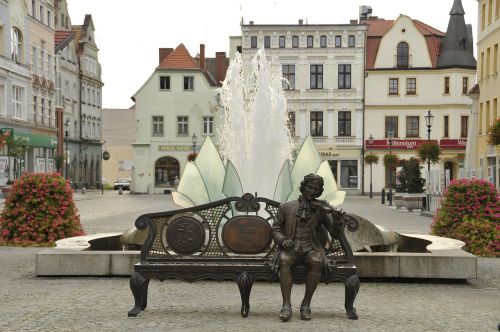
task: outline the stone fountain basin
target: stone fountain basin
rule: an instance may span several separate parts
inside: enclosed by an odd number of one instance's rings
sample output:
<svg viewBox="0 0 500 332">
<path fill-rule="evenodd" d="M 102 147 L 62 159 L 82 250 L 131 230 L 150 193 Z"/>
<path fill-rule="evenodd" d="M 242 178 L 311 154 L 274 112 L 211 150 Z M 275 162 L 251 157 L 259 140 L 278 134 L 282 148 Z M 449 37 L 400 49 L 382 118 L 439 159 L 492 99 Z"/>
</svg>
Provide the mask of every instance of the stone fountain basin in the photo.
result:
<svg viewBox="0 0 500 332">
<path fill-rule="evenodd" d="M 358 276 L 362 278 L 403 278 L 426 279 L 445 279 L 464 280 L 477 278 L 477 257 L 462 250 L 464 243 L 457 240 L 429 235 L 411 234 L 400 234 L 401 241 L 397 252 L 355 252 L 355 261 L 358 271 Z M 119 238 L 122 233 L 105 233 L 69 238 L 57 241 L 57 247 L 43 250 L 36 254 L 36 276 L 129 276 L 133 271 L 133 265 L 140 260 L 140 250 L 122 250 Z"/>
</svg>

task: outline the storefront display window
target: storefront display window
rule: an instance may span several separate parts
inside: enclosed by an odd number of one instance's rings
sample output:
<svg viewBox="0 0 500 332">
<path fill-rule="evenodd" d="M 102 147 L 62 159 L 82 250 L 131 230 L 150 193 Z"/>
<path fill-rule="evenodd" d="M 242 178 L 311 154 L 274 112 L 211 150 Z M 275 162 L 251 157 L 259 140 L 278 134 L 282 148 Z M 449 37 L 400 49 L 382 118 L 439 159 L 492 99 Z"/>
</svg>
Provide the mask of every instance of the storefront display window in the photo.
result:
<svg viewBox="0 0 500 332">
<path fill-rule="evenodd" d="M 339 162 L 341 166 L 340 179 L 340 188 L 358 188 L 358 160 L 343 160 Z"/>
</svg>

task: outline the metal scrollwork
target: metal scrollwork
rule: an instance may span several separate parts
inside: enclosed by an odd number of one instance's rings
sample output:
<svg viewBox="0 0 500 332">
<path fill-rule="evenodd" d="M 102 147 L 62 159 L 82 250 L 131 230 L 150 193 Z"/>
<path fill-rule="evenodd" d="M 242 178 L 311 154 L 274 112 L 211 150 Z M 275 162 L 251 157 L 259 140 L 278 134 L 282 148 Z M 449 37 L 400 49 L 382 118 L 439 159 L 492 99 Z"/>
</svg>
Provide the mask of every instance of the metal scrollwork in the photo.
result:
<svg viewBox="0 0 500 332">
<path fill-rule="evenodd" d="M 236 210 L 240 212 L 256 212 L 260 210 L 260 205 L 256 198 L 251 194 L 249 193 L 245 193 L 237 202 L 236 200 L 235 206 Z"/>
<path fill-rule="evenodd" d="M 149 219 L 143 216 L 140 216 L 140 217 L 136 219 L 135 224 L 136 228 L 141 230 L 145 230 L 147 227 L 148 221 Z"/>
<path fill-rule="evenodd" d="M 357 219 L 355 217 L 345 214 L 347 215 L 344 215 L 346 227 L 348 231 L 353 232 L 357 231 L 359 227 L 359 223 Z"/>
</svg>

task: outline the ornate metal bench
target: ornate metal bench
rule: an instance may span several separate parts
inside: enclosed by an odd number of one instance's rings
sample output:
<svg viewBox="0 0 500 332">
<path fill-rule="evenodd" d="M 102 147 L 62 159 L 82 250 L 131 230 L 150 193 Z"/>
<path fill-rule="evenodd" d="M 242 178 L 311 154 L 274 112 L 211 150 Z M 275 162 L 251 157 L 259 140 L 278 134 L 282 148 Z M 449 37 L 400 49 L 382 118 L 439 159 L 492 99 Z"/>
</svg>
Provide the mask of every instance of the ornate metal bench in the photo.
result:
<svg viewBox="0 0 500 332">
<path fill-rule="evenodd" d="M 279 277 L 270 269 L 270 262 L 276 249 L 271 236 L 271 227 L 280 203 L 264 198 L 256 198 L 248 193 L 240 197 L 233 197 L 207 204 L 184 209 L 142 215 L 134 222 L 137 228 L 143 230 L 148 229 L 149 233 L 141 251 L 140 262 L 135 265 L 130 280 L 130 285 L 135 301 L 134 307 L 128 312 L 128 316 L 135 316 L 147 307 L 148 282 L 153 278 L 163 280 L 173 278 L 191 282 L 207 279 L 220 280 L 236 280 L 239 288 L 242 302 L 241 314 L 244 318 L 248 315 L 250 306 L 249 301 L 251 291 L 254 281 L 276 281 Z M 345 283 L 345 308 L 349 318 L 358 319 L 353 304 L 359 288 L 359 280 L 357 276 L 351 248 L 344 235 L 344 228 L 354 232 L 359 225 L 356 219 L 346 215 L 338 229 L 338 239 L 329 239 L 326 254 L 333 268 L 330 273 L 322 275 L 322 281 L 326 283 L 336 281 Z M 307 267 L 299 266 L 293 270 L 294 282 L 304 282 L 307 276 Z"/>
</svg>

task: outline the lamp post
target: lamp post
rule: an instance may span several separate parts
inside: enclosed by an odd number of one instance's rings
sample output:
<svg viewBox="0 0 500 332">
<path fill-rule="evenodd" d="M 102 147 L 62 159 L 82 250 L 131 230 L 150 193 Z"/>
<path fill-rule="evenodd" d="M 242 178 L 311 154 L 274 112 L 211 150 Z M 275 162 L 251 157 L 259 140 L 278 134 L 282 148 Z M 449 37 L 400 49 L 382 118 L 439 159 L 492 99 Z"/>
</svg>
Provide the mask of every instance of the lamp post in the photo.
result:
<svg viewBox="0 0 500 332">
<path fill-rule="evenodd" d="M 370 161 L 370 185 L 369 198 L 373 198 L 372 185 L 372 164 Z M 372 155 L 372 146 L 374 139 L 372 135 L 370 134 L 368 141 L 370 146 L 370 155 Z"/>
<path fill-rule="evenodd" d="M 426 182 L 427 192 L 427 209 L 429 212 L 430 208 L 430 182 L 431 178 L 430 167 L 431 163 L 429 156 L 430 157 L 428 154 L 427 158 L 427 162 L 428 178 Z M 425 116 L 425 118 L 427 129 L 427 139 L 429 145 L 430 143 L 430 139 L 431 129 L 434 117 L 429 109 L 428 112 Z"/>
<path fill-rule="evenodd" d="M 389 206 L 392 206 L 392 199 L 393 201 L 392 192 L 392 165 L 389 165 Z M 392 148 L 391 150 L 392 141 L 394 137 L 394 130 L 393 132 L 392 130 L 387 132 L 389 147 L 389 154 L 392 155 Z"/>
<path fill-rule="evenodd" d="M 197 141 L 197 137 L 195 133 L 194 132 L 191 138 L 192 140 L 193 149 L 193 153 L 195 153 L 195 150 Z"/>
<path fill-rule="evenodd" d="M 64 164 L 65 178 L 67 181 L 68 177 L 68 157 L 69 159 L 68 152 L 68 142 L 69 128 L 70 122 L 69 118 L 67 118 L 64 124 L 65 130 L 65 153 Z"/>
</svg>

